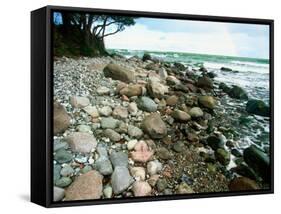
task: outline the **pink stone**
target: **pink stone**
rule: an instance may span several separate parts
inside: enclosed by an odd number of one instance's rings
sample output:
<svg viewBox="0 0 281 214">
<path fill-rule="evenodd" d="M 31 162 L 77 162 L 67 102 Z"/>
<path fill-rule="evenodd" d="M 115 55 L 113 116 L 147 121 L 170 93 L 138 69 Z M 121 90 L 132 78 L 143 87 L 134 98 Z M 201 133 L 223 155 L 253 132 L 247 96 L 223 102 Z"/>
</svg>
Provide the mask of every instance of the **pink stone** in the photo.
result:
<svg viewBox="0 0 281 214">
<path fill-rule="evenodd" d="M 151 159 L 154 153 L 154 151 L 150 149 L 144 141 L 140 141 L 135 145 L 134 150 L 136 151 L 131 152 L 131 156 L 134 161 L 139 162 L 145 163 Z"/>
<path fill-rule="evenodd" d="M 139 196 L 149 196 L 151 193 L 152 189 L 148 183 L 144 181 L 136 181 L 133 185 L 132 190 L 134 194 L 134 196 L 138 197 Z"/>
<path fill-rule="evenodd" d="M 75 132 L 73 133 L 72 133 L 66 138 L 67 142 L 70 146 L 72 150 L 72 151 L 77 152 L 84 153 L 89 153 L 95 149 L 97 145 L 97 142 L 94 136 L 94 135 L 87 133 L 79 132 Z"/>
<path fill-rule="evenodd" d="M 134 147 L 134 148 L 135 151 L 139 151 L 143 149 L 146 150 L 148 150 L 148 147 L 145 141 L 141 140 L 142 141 L 137 142 Z"/>
<path fill-rule="evenodd" d="M 66 189 L 65 194 L 65 200 L 69 201 L 70 200 L 82 200 L 93 199 L 97 199 L 101 198 L 102 194 L 103 185 L 102 182 L 103 176 L 98 172 L 93 170 L 91 171 L 90 171 L 85 174 L 78 176 L 72 184 Z"/>
</svg>

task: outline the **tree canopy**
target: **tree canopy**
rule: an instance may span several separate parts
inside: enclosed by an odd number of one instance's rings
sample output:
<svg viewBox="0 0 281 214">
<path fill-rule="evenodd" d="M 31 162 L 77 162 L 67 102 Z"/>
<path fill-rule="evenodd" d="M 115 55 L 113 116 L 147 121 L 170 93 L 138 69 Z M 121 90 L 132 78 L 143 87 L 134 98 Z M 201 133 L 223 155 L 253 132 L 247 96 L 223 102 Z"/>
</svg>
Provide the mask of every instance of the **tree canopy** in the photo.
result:
<svg viewBox="0 0 281 214">
<path fill-rule="evenodd" d="M 104 40 L 105 37 L 113 35 L 119 32 L 124 30 L 126 26 L 130 26 L 135 24 L 136 17 L 121 16 L 107 15 L 101 15 L 86 13 L 82 13 L 63 12 L 59 13 L 54 13 L 54 20 L 55 28 L 58 28 L 57 32 L 62 40 L 59 42 L 68 43 L 63 45 L 69 46 L 78 48 L 81 55 L 103 55 L 107 53 L 105 49 Z M 91 48 L 94 51 L 91 54 Z M 80 38 L 73 38 L 78 36 Z M 82 51 L 83 49 L 88 51 Z"/>
</svg>

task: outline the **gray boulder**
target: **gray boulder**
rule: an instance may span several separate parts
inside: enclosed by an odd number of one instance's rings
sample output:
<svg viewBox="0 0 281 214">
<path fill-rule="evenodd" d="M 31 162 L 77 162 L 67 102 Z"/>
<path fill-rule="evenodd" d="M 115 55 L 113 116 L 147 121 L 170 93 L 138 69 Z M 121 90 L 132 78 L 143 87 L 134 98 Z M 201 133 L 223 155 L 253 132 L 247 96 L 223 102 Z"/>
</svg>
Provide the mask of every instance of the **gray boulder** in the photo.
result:
<svg viewBox="0 0 281 214">
<path fill-rule="evenodd" d="M 129 169 L 123 166 L 119 166 L 115 168 L 113 173 L 111 177 L 111 182 L 114 194 L 119 194 L 126 190 L 134 181 L 134 180 L 129 173 Z"/>
<path fill-rule="evenodd" d="M 98 158 L 96 162 L 95 161 L 95 166 L 96 170 L 100 172 L 103 175 L 108 175 L 112 174 L 113 170 L 110 160 L 103 156 L 99 158 Z"/>
<path fill-rule="evenodd" d="M 111 141 L 117 142 L 121 140 L 121 135 L 117 132 L 111 129 L 106 129 L 104 132 L 104 136 L 108 137 Z"/>
<path fill-rule="evenodd" d="M 125 153 L 121 151 L 117 152 L 113 151 L 110 155 L 110 159 L 114 167 L 122 166 L 127 167 L 128 165 L 128 154 Z"/>
<path fill-rule="evenodd" d="M 136 101 L 138 108 L 144 111 L 150 112 L 154 112 L 157 111 L 157 105 L 153 100 L 148 97 L 143 96 L 141 97 Z"/>
<path fill-rule="evenodd" d="M 116 129 L 114 128 L 118 127 L 119 120 L 115 119 L 111 117 L 103 117 L 101 120 L 101 127 L 104 129 L 109 129 L 107 128 L 112 129 Z"/>
<path fill-rule="evenodd" d="M 129 125 L 128 128 L 128 133 L 130 137 L 139 139 L 140 138 L 143 136 L 143 131 L 139 128 L 135 126 Z"/>
<path fill-rule="evenodd" d="M 59 163 L 63 163 L 70 162 L 73 158 L 72 154 L 69 152 L 63 149 L 61 149 L 57 151 L 56 152 L 54 156 L 54 159 Z"/>
</svg>

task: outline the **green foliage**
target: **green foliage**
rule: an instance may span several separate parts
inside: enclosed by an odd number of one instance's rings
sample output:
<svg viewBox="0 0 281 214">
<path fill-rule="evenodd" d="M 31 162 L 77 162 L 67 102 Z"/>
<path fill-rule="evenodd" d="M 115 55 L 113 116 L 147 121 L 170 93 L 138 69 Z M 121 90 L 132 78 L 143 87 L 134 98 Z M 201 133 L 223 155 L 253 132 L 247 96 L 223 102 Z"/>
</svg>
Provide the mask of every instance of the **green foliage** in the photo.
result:
<svg viewBox="0 0 281 214">
<path fill-rule="evenodd" d="M 61 13 L 62 21 L 60 24 L 54 24 L 53 36 L 54 46 L 54 52 L 55 56 L 95 56 L 108 55 L 104 43 L 104 38 L 115 34 L 125 29 L 125 26 L 130 26 L 135 24 L 135 17 L 119 16 L 101 15 L 97 15 L 81 13 L 76 13 L 64 12 Z"/>
</svg>

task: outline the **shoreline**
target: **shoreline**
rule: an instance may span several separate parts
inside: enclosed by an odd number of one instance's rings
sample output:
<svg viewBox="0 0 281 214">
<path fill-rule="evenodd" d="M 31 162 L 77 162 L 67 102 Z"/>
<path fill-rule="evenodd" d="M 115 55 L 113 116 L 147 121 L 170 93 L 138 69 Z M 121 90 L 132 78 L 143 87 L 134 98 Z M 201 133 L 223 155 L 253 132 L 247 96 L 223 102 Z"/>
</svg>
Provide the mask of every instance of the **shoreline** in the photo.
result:
<svg viewBox="0 0 281 214">
<path fill-rule="evenodd" d="M 201 53 L 187 52 L 168 51 L 158 50 L 160 51 L 154 50 L 146 50 L 130 49 L 125 49 L 111 48 L 107 49 L 112 53 L 110 54 L 118 54 L 122 55 L 122 53 L 127 52 L 137 52 L 142 53 L 142 55 L 138 57 L 142 58 L 143 53 L 148 53 L 153 55 L 153 53 L 165 53 L 174 54 L 193 55 L 200 55 L 212 57 L 212 56 L 219 57 L 235 58 L 240 59 L 259 60 L 267 63 L 266 64 L 270 63 L 269 62 L 269 59 L 265 58 L 257 58 L 242 56 L 232 56 L 226 55 L 208 54 Z M 123 55 L 127 59 L 134 56 L 135 55 L 132 55 L 128 57 Z"/>
<path fill-rule="evenodd" d="M 158 60 L 146 54 L 143 58 L 133 57 L 129 59 L 115 55 L 114 57 L 86 58 L 73 59 L 64 57 L 54 60 L 54 99 L 58 105 L 58 131 L 55 135 L 54 167 L 58 169 L 54 174 L 55 191 L 61 193 L 57 200 L 77 200 L 77 186 L 81 177 L 90 177 L 89 172 L 96 171 L 103 175 L 102 179 L 95 175 L 94 179 L 99 180 L 99 192 L 95 189 L 92 198 L 131 197 L 154 195 L 188 194 L 202 192 L 216 192 L 263 189 L 267 187 L 268 179 L 261 171 L 270 167 L 264 160 L 260 169 L 252 165 L 251 157 L 256 154 L 258 159 L 269 158 L 266 154 L 251 147 L 245 154 L 244 150 L 248 145 L 242 150 L 236 135 L 240 132 L 245 134 L 253 130 L 257 130 L 258 123 L 249 121 L 249 117 L 260 120 L 262 125 L 267 123 L 267 117 L 260 117 L 247 113 L 246 109 L 249 98 L 243 89 L 230 87 L 217 81 L 214 73 L 207 71 L 203 66 L 199 69 L 189 69 L 181 63 L 170 63 Z M 69 137 L 78 131 L 85 138 L 84 134 L 88 134 L 91 150 L 81 150 L 81 136 Z M 127 179 L 126 187 L 120 188 L 120 174 Z M 253 113 L 253 105 L 251 102 L 247 110 Z M 267 114 L 265 108 L 254 113 Z M 239 126 L 248 127 L 245 132 L 240 130 Z M 119 173 L 120 163 L 123 168 Z M 230 106 L 229 101 L 235 102 Z M 251 127 L 252 122 L 255 126 Z"/>
</svg>

